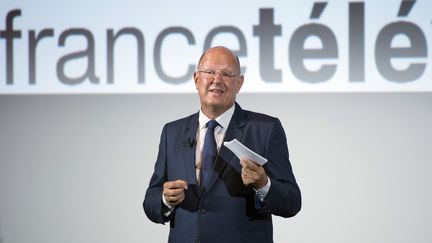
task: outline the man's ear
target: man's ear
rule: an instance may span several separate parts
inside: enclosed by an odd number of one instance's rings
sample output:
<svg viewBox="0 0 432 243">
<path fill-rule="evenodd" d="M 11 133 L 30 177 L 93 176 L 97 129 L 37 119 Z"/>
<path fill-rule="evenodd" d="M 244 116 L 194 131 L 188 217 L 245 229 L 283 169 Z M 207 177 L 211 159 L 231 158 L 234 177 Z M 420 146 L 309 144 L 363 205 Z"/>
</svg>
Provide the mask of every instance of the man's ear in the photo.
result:
<svg viewBox="0 0 432 243">
<path fill-rule="evenodd" d="M 239 92 L 244 82 L 244 76 L 242 75 L 240 76 L 239 77 L 237 85 L 237 89 L 236 93 L 240 93 Z"/>
<path fill-rule="evenodd" d="M 196 89 L 198 89 L 197 83 L 198 81 L 198 77 L 197 72 L 194 72 L 194 73 L 193 77 Z"/>
</svg>

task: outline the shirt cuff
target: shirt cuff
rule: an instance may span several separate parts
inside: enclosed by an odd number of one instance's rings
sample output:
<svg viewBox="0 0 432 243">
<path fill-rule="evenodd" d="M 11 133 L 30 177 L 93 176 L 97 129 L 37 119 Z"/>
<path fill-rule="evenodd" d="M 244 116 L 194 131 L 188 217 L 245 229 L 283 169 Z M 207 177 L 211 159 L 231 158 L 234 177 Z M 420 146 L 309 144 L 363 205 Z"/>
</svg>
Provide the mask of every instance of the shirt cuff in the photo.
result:
<svg viewBox="0 0 432 243">
<path fill-rule="evenodd" d="M 171 214 L 174 209 L 174 207 L 168 204 L 168 203 L 164 197 L 162 193 L 162 201 L 164 205 L 161 207 L 163 207 L 162 209 L 162 213 L 163 213 L 165 217 L 167 217 Z"/>
<path fill-rule="evenodd" d="M 256 195 L 262 202 L 268 193 L 271 185 L 271 181 L 269 177 L 267 183 L 267 184 L 261 188 L 256 190 L 257 189 L 254 189 L 256 193 Z"/>
</svg>

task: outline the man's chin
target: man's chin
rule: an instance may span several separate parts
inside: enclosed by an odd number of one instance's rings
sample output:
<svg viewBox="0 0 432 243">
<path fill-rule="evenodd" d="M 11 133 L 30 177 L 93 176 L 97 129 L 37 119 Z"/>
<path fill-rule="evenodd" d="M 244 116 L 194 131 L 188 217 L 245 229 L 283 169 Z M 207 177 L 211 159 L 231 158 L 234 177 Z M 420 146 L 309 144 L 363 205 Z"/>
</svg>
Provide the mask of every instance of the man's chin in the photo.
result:
<svg viewBox="0 0 432 243">
<path fill-rule="evenodd" d="M 223 109 L 224 105 L 225 106 L 227 105 L 223 102 L 219 100 L 210 100 L 206 102 L 205 103 L 207 107 L 212 109 L 215 110 Z"/>
<path fill-rule="evenodd" d="M 206 100 L 209 105 L 212 105 L 219 106 L 224 104 L 225 100 L 223 96 L 216 95 L 212 95 L 210 94 L 208 95 Z"/>
</svg>

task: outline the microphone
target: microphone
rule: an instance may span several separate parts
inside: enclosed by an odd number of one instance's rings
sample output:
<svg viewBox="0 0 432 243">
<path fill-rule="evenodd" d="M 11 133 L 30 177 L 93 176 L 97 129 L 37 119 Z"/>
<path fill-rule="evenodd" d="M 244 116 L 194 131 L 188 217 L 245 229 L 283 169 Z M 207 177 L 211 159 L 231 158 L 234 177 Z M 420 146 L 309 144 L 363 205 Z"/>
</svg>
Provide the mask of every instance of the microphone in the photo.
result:
<svg viewBox="0 0 432 243">
<path fill-rule="evenodd" d="M 193 148 L 196 143 L 196 140 L 193 138 L 189 138 L 183 142 L 184 147 L 187 148 Z"/>
</svg>

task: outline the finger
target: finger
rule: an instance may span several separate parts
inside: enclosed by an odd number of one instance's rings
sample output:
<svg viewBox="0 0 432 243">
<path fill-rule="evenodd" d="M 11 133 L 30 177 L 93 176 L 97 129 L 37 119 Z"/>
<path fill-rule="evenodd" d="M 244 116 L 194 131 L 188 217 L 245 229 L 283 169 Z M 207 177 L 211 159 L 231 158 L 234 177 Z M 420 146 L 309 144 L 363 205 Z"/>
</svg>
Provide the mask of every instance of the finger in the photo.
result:
<svg viewBox="0 0 432 243">
<path fill-rule="evenodd" d="M 180 195 L 184 194 L 184 189 L 182 188 L 178 189 L 165 189 L 163 190 L 163 194 L 165 198 L 172 197 L 176 197 Z"/>
<path fill-rule="evenodd" d="M 242 169 L 241 176 L 243 183 L 243 184 L 247 186 L 251 184 L 252 183 L 254 182 L 252 181 L 251 180 L 248 174 Z"/>
<path fill-rule="evenodd" d="M 167 196 L 173 197 L 184 194 L 185 192 L 184 193 L 184 188 L 178 188 L 174 189 L 164 189 L 163 192 L 164 195 Z"/>
<path fill-rule="evenodd" d="M 184 189 L 188 189 L 188 185 L 186 181 L 184 180 L 179 179 L 175 181 L 177 186 L 184 188 Z"/>
<path fill-rule="evenodd" d="M 173 196 L 166 196 L 164 195 L 165 200 L 171 205 L 173 206 L 177 205 L 183 201 L 185 197 L 184 193 L 179 195 Z"/>
<path fill-rule="evenodd" d="M 247 165 L 246 161 L 247 159 L 245 158 L 241 158 L 240 161 L 240 163 L 242 167 L 246 167 L 246 163 Z"/>
<path fill-rule="evenodd" d="M 173 189 L 183 188 L 186 189 L 188 188 L 187 183 L 186 181 L 178 179 L 179 180 L 173 181 L 171 181 L 165 182 L 163 186 L 164 188 Z"/>
<path fill-rule="evenodd" d="M 248 176 L 252 176 L 257 173 L 258 170 L 256 171 L 252 169 L 248 166 L 244 166 L 246 167 L 242 167 L 242 172 L 247 174 Z"/>
<path fill-rule="evenodd" d="M 184 195 L 184 194 L 180 194 L 176 195 L 168 195 L 164 197 L 168 200 L 166 201 L 173 202 L 177 201 L 185 196 Z"/>
<path fill-rule="evenodd" d="M 250 176 L 249 175 L 250 172 L 248 170 L 248 168 L 247 170 L 244 166 L 241 170 L 242 175 L 246 176 Z"/>
<path fill-rule="evenodd" d="M 170 202 L 179 203 L 184 200 L 185 196 L 185 194 L 179 194 L 181 195 L 171 196 L 173 197 L 167 197 L 172 201 Z"/>
<path fill-rule="evenodd" d="M 253 182 L 253 177 L 254 177 L 252 173 L 246 169 L 243 168 L 242 171 L 242 178 L 246 180 L 248 183 Z"/>
<path fill-rule="evenodd" d="M 263 173 L 260 172 L 262 171 L 257 172 L 250 170 L 249 170 L 246 168 L 242 168 L 242 179 L 248 180 L 246 181 L 249 183 L 254 183 L 260 180 Z M 261 169 L 263 170 L 262 167 Z"/>
<path fill-rule="evenodd" d="M 173 182 L 171 181 L 167 181 L 169 182 L 165 182 L 163 185 L 164 190 L 165 189 L 169 189 L 173 188 Z"/>
<path fill-rule="evenodd" d="M 180 188 L 176 189 L 165 189 L 163 192 L 164 195 L 167 196 L 175 196 L 180 195 L 184 193 L 184 189 L 183 188 Z"/>
<path fill-rule="evenodd" d="M 242 167 L 246 168 L 247 169 L 255 171 L 260 170 L 258 169 L 262 167 L 260 166 L 256 163 L 251 160 L 244 158 L 242 158 L 241 163 Z"/>
<path fill-rule="evenodd" d="M 176 198 L 167 197 L 169 198 L 166 198 L 166 200 L 170 205 L 175 206 L 182 202 L 183 200 L 183 198 L 174 197 Z"/>
</svg>

